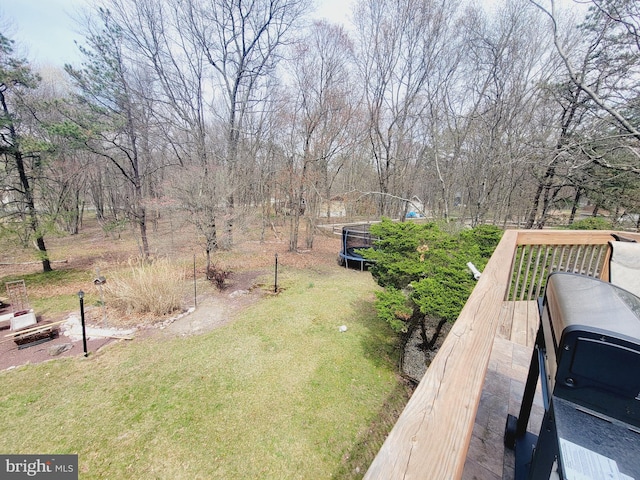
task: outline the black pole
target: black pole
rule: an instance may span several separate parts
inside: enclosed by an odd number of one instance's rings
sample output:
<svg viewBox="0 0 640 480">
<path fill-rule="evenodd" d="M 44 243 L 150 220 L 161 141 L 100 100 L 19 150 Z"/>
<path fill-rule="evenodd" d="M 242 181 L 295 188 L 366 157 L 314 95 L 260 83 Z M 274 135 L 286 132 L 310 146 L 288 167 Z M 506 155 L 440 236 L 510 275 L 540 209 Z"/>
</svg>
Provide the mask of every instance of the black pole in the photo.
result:
<svg viewBox="0 0 640 480">
<path fill-rule="evenodd" d="M 86 357 L 88 356 L 87 345 L 86 333 L 85 324 L 84 299 L 84 293 L 81 289 L 78 293 L 80 304 L 81 323 L 82 327 L 83 342 L 84 356 Z"/>
<path fill-rule="evenodd" d="M 275 257 L 275 272 L 274 289 L 274 293 L 277 293 L 278 285 L 278 255 L 276 252 Z"/>
</svg>

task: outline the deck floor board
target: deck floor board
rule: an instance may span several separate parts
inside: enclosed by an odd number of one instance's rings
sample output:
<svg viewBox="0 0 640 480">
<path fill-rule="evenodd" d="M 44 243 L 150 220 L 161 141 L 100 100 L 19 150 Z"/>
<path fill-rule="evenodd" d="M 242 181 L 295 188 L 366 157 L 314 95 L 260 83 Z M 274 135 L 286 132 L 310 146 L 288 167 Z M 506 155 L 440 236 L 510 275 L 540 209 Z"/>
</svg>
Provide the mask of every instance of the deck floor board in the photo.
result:
<svg viewBox="0 0 640 480">
<path fill-rule="evenodd" d="M 533 349 L 534 334 L 538 323 L 538 313 L 536 301 L 528 302 L 505 302 L 498 327 L 498 334 L 494 342 L 470 444 L 464 469 L 463 480 L 512 480 L 514 476 L 514 455 L 509 449 L 505 450 L 503 443 L 504 430 L 508 414 L 518 415 Z M 538 386 L 528 430 L 537 434 L 539 430 L 544 411 Z"/>
</svg>

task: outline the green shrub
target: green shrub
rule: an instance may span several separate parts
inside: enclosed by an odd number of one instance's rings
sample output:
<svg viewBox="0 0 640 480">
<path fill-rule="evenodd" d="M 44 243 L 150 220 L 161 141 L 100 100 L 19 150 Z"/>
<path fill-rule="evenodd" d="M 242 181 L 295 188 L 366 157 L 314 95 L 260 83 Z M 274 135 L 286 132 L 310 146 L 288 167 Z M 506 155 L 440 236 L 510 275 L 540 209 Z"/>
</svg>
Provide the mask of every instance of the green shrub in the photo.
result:
<svg viewBox="0 0 640 480">
<path fill-rule="evenodd" d="M 435 317 L 451 322 L 455 321 L 463 307 L 475 284 L 475 281 L 468 271 L 457 268 L 443 269 L 432 276 L 413 283 L 413 290 L 411 298 L 422 314 Z"/>
<path fill-rule="evenodd" d="M 372 235 L 380 239 L 375 244 L 375 249 L 362 250 L 363 255 L 374 262 L 370 270 L 379 285 L 383 287 L 405 288 L 412 282 L 433 274 L 434 270 L 440 262 L 449 263 L 448 255 L 455 249 L 457 243 L 454 237 L 440 230 L 435 223 L 419 224 L 407 222 L 396 223 L 384 218 L 381 223 L 372 225 L 370 230 Z"/>
<path fill-rule="evenodd" d="M 151 314 L 157 316 L 166 315 L 182 309 L 185 289 L 185 273 L 183 268 L 174 265 L 166 259 L 160 259 L 153 262 L 130 262 L 130 268 L 125 272 L 112 274 L 104 288 L 107 304 L 126 314 Z"/>
<path fill-rule="evenodd" d="M 411 321 L 420 320 L 420 314 L 453 322 L 463 307 L 475 284 L 473 277 L 467 266 L 467 262 L 471 262 L 482 271 L 503 233 L 498 227 L 486 225 L 453 233 L 444 232 L 435 224 L 395 223 L 385 218 L 381 223 L 371 226 L 371 233 L 379 238 L 374 247 L 363 252 L 366 258 L 374 262 L 370 270 L 379 285 L 386 289 L 384 293 L 378 295 L 376 306 L 379 315 L 387 321 L 396 332 L 407 331 Z M 403 293 L 403 289 L 410 289 L 408 296 Z"/>
<path fill-rule="evenodd" d="M 479 261 L 482 259 L 488 260 L 499 242 L 502 236 L 503 231 L 497 227 L 490 225 L 479 225 L 472 229 L 464 230 L 460 233 L 460 239 L 465 242 L 467 250 L 478 249 L 474 254 L 480 256 L 475 258 Z"/>
<path fill-rule="evenodd" d="M 576 230 L 608 230 L 612 228 L 611 222 L 601 217 L 591 217 L 583 219 L 574 222 L 568 226 L 569 229 Z"/>
<path fill-rule="evenodd" d="M 405 333 L 408 331 L 409 323 L 413 313 L 413 309 L 409 304 L 407 298 L 403 292 L 392 287 L 390 287 L 384 290 L 376 292 L 376 300 L 375 305 L 377 312 L 379 318 L 387 322 L 396 333 Z"/>
</svg>

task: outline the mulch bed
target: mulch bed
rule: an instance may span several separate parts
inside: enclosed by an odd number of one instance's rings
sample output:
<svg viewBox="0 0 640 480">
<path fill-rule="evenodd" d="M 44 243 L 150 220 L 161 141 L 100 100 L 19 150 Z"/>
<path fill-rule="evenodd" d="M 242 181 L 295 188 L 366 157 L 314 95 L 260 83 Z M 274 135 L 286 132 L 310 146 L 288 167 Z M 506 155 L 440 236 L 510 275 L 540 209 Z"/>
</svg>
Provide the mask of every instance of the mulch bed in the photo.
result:
<svg viewBox="0 0 640 480">
<path fill-rule="evenodd" d="M 21 348 L 10 338 L 4 337 L 11 331 L 3 328 L 0 332 L 0 371 L 28 364 L 34 364 L 63 357 L 82 356 L 84 354 L 82 341 L 73 341 L 68 337 L 61 334 L 50 340 L 42 343 Z M 105 338 L 88 340 L 87 345 L 87 349 L 90 354 L 95 352 L 107 344 L 113 341 L 113 339 Z M 64 344 L 70 344 L 72 347 L 62 353 L 52 354 L 54 352 L 59 352 Z"/>
</svg>

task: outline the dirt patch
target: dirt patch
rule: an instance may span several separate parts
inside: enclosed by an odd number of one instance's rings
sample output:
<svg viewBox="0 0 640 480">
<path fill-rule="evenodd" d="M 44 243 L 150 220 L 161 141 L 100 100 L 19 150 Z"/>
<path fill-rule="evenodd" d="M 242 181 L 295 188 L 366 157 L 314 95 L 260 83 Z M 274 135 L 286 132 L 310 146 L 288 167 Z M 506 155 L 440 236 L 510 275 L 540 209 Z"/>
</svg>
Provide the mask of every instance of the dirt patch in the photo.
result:
<svg viewBox="0 0 640 480">
<path fill-rule="evenodd" d="M 176 335 L 185 336 L 199 334 L 215 329 L 230 323 L 241 310 L 258 301 L 267 292 L 259 287 L 257 280 L 266 273 L 262 270 L 247 271 L 231 275 L 223 290 L 205 296 L 199 299 L 197 307 L 191 311 L 150 328 L 147 334 L 154 333 L 153 329 L 161 331 L 166 335 Z"/>
</svg>

